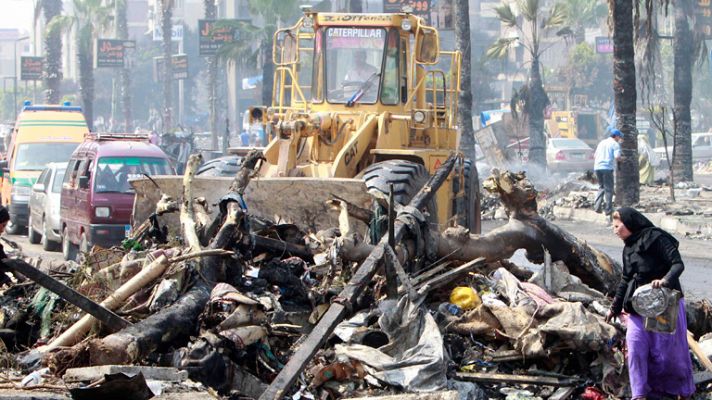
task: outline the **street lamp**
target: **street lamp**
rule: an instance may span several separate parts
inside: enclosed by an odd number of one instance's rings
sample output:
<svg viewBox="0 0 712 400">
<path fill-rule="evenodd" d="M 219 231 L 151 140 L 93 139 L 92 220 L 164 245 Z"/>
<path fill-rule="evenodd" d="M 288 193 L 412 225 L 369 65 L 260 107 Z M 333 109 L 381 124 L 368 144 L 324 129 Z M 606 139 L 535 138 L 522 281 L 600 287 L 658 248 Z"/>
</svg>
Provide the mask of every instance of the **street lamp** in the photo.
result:
<svg viewBox="0 0 712 400">
<path fill-rule="evenodd" d="M 17 55 L 17 43 L 31 38 L 28 36 L 23 36 L 15 39 L 14 44 L 14 78 L 13 83 L 14 113 L 16 119 L 17 117 L 17 62 L 18 64 Z"/>
</svg>

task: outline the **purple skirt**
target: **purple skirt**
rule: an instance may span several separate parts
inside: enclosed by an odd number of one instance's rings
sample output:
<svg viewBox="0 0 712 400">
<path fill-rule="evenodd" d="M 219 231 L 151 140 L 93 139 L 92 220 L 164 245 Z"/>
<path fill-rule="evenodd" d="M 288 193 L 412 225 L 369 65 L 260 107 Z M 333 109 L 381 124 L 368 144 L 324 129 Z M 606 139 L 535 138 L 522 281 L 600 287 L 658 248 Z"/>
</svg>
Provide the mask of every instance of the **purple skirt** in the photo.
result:
<svg viewBox="0 0 712 400">
<path fill-rule="evenodd" d="M 687 339 L 687 324 L 683 298 L 679 302 L 679 311 L 676 331 L 672 334 L 659 333 L 646 331 L 644 327 L 644 318 L 637 315 L 628 315 L 627 324 L 626 342 L 628 350 L 628 366 L 631 389 L 633 398 L 651 396 L 691 396 L 695 391 L 695 387 L 692 374 L 692 368 Z"/>
</svg>

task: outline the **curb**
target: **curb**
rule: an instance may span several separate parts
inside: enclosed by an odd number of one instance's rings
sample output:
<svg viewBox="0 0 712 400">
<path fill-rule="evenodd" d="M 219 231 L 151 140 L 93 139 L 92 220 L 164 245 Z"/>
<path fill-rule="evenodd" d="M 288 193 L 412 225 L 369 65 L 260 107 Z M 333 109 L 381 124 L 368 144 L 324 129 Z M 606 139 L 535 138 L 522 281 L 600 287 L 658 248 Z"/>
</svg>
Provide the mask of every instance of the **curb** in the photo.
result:
<svg viewBox="0 0 712 400">
<path fill-rule="evenodd" d="M 712 232 L 712 219 L 704 223 L 699 223 L 692 221 L 688 221 L 679 217 L 667 215 L 664 213 L 643 213 L 647 218 L 657 226 L 669 232 L 681 235 L 695 234 L 699 232 L 710 235 Z M 608 222 L 606 215 L 597 213 L 590 209 L 580 209 L 569 207 L 554 206 L 552 211 L 555 217 L 559 219 L 575 221 L 595 223 L 607 226 Z"/>
</svg>

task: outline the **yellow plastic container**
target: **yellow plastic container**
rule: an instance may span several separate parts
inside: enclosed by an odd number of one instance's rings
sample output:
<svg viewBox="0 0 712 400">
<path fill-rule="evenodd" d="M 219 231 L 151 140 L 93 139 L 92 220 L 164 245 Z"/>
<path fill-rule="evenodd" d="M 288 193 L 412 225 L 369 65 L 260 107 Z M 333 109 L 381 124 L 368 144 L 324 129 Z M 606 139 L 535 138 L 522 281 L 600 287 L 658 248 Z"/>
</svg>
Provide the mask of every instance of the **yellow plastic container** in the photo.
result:
<svg viewBox="0 0 712 400">
<path fill-rule="evenodd" d="M 455 287 L 451 293 L 450 298 L 450 302 L 456 305 L 464 310 L 470 310 L 475 308 L 481 305 L 481 300 L 479 296 L 475 290 L 470 287 Z"/>
</svg>

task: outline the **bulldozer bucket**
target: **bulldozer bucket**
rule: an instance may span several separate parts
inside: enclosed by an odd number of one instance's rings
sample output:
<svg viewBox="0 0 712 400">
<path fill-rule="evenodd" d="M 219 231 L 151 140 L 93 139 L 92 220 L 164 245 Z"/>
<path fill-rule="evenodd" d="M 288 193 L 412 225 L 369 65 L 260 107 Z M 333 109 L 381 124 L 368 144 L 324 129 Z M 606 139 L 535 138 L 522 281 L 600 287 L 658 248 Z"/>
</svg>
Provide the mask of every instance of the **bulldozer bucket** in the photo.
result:
<svg viewBox="0 0 712 400">
<path fill-rule="evenodd" d="M 372 198 L 368 193 L 364 182 L 360 179 L 332 178 L 255 178 L 249 183 L 244 197 L 249 214 L 268 219 L 278 223 L 294 223 L 302 228 L 314 231 L 339 226 L 338 213 L 330 209 L 326 202 L 336 195 L 360 207 L 369 208 Z M 164 193 L 179 201 L 183 200 L 183 176 L 154 176 L 152 181 L 146 178 L 131 181 L 136 193 L 134 207 L 133 227 L 138 226 L 155 211 L 156 204 Z M 233 178 L 225 177 L 207 177 L 195 176 L 193 182 L 193 197 L 204 197 L 211 206 L 211 215 L 215 215 L 218 211 L 217 205 L 221 197 L 227 193 Z M 180 228 L 178 213 L 161 216 L 160 221 L 169 226 L 169 235 L 180 234 L 175 230 Z M 360 232 L 365 232 L 365 224 L 355 219 L 351 219 L 352 227 Z"/>
</svg>

